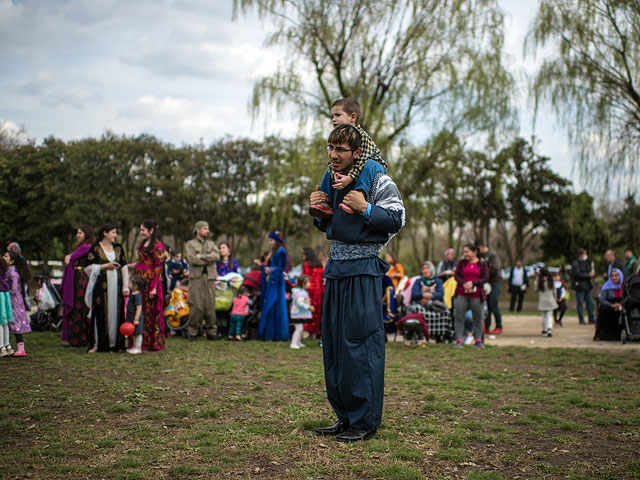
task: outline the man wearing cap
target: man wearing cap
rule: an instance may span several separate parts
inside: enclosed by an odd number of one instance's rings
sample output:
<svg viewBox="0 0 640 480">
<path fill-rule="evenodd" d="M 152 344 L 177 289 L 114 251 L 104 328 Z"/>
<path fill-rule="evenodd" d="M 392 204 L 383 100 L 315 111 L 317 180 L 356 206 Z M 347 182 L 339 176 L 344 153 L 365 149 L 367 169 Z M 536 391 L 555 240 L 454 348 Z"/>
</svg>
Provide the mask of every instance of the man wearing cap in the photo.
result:
<svg viewBox="0 0 640 480">
<path fill-rule="evenodd" d="M 215 280 L 217 275 L 216 262 L 220 258 L 218 246 L 214 242 L 207 239 L 209 235 L 209 224 L 205 221 L 198 221 L 194 227 L 195 237 L 186 243 L 186 259 L 189 265 L 189 322 L 187 328 L 189 340 L 194 341 L 197 337 L 204 317 L 205 323 L 205 330 L 208 340 L 217 340 L 215 328 L 216 323 L 215 306 Z"/>
<path fill-rule="evenodd" d="M 328 219 L 314 217 L 314 225 L 332 241 L 329 258 L 324 271 L 326 283 L 323 304 L 322 343 L 326 390 L 328 399 L 337 417 L 336 424 L 314 430 L 319 435 L 334 436 L 337 441 L 350 442 L 365 440 L 374 435 L 381 422 L 384 388 L 385 344 L 382 302 L 382 279 L 390 266 L 379 258 L 380 251 L 405 224 L 405 210 L 397 187 L 378 162 L 368 161 L 361 172 L 371 187 L 368 191 L 355 190 L 352 183 L 341 190 L 330 189 L 331 196 L 317 189 L 310 196 L 311 205 L 328 202 L 335 213 Z M 329 134 L 327 149 L 330 163 L 335 172 L 346 175 L 362 152 L 360 133 L 352 125 L 342 124 Z M 348 213 L 338 206 L 343 202 L 355 213 Z"/>
</svg>

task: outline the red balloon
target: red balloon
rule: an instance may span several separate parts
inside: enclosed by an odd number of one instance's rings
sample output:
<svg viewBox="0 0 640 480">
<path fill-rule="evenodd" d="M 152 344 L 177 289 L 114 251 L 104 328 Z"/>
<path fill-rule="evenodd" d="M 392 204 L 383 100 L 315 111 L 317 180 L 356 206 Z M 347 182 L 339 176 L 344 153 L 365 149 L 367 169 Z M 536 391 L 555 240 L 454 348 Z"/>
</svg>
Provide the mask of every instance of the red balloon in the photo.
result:
<svg viewBox="0 0 640 480">
<path fill-rule="evenodd" d="M 129 336 L 133 334 L 135 330 L 135 327 L 133 323 L 129 322 L 125 322 L 121 325 L 120 329 L 120 333 L 124 336 Z"/>
</svg>

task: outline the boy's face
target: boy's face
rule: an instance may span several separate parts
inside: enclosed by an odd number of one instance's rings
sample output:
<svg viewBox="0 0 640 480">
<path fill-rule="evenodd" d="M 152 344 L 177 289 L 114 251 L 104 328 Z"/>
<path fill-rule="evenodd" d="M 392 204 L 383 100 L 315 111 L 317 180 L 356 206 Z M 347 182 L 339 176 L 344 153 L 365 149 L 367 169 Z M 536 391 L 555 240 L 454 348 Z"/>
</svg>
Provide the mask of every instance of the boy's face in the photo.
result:
<svg viewBox="0 0 640 480">
<path fill-rule="evenodd" d="M 356 113 L 349 114 L 342 109 L 342 106 L 337 105 L 331 108 L 331 119 L 333 128 L 343 124 L 349 124 L 356 127 L 356 121 L 357 117 Z"/>
</svg>

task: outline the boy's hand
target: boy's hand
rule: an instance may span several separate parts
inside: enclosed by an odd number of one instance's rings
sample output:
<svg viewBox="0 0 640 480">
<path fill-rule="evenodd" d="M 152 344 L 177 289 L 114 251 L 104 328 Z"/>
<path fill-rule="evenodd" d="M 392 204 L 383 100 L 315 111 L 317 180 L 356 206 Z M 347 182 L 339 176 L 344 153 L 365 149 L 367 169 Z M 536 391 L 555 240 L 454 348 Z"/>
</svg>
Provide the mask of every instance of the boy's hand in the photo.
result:
<svg viewBox="0 0 640 480">
<path fill-rule="evenodd" d="M 334 189 L 341 190 L 348 186 L 353 180 L 352 176 L 347 175 L 343 175 L 339 173 L 336 172 L 334 175 L 334 183 L 332 186 Z"/>
<path fill-rule="evenodd" d="M 326 193 L 320 191 L 318 185 L 316 185 L 316 190 L 310 194 L 310 205 L 318 205 L 322 203 L 328 202 L 328 197 Z"/>
<path fill-rule="evenodd" d="M 367 209 L 368 203 L 365 198 L 363 192 L 356 190 L 348 193 L 344 198 L 342 202 L 352 209 L 356 212 L 361 213 Z"/>
</svg>

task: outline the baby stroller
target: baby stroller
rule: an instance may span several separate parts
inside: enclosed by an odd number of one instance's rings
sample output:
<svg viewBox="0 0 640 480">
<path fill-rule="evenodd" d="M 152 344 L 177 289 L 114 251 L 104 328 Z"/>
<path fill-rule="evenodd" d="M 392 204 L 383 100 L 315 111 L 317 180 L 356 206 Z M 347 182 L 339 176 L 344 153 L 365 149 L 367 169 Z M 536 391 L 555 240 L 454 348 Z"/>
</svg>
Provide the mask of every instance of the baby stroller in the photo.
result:
<svg viewBox="0 0 640 480">
<path fill-rule="evenodd" d="M 38 287 L 34 298 L 37 304 L 37 312 L 30 315 L 30 321 L 32 330 L 36 331 L 59 330 L 62 324 L 62 317 L 59 312 L 62 301 L 62 297 L 59 291 L 48 276 L 43 274 L 36 277 Z"/>
<path fill-rule="evenodd" d="M 636 340 L 640 339 L 640 274 L 636 274 L 629 277 L 623 285 L 622 298 L 622 311 L 620 316 L 621 328 L 620 339 L 622 344 L 625 344 L 627 340 Z"/>
<path fill-rule="evenodd" d="M 261 297 L 260 270 L 252 270 L 243 278 L 242 286 L 244 286 L 248 289 L 249 293 L 248 295 L 250 299 L 249 306 L 249 313 L 245 320 L 243 329 L 246 331 L 245 337 L 247 340 L 256 338 L 257 331 L 259 324 L 261 313 L 260 307 Z"/>
<path fill-rule="evenodd" d="M 237 292 L 243 281 L 243 277 L 238 273 L 231 272 L 216 279 L 216 293 L 215 304 L 217 328 L 217 333 L 218 337 L 227 336 L 230 324 L 230 314 L 233 304 L 233 299 Z"/>
<path fill-rule="evenodd" d="M 185 329 L 189 321 L 188 289 L 181 286 L 175 288 L 172 292 L 167 306 L 164 313 L 167 326 L 171 331 L 179 331 Z"/>
</svg>

